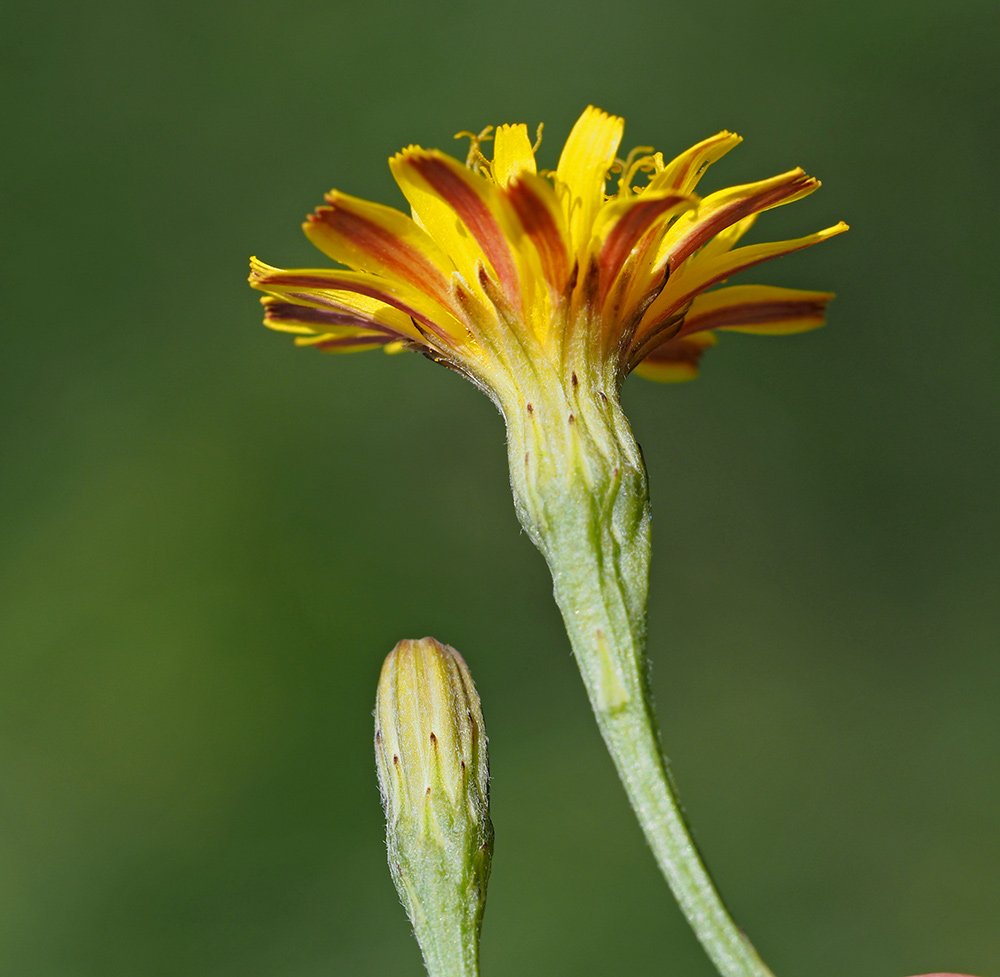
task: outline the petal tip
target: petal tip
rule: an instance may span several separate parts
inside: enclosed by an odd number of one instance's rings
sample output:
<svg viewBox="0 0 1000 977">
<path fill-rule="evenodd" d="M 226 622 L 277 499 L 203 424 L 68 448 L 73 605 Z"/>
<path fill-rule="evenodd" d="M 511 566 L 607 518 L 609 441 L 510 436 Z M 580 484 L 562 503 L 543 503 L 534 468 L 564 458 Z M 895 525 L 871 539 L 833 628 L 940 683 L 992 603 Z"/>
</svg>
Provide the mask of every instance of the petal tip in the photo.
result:
<svg viewBox="0 0 1000 977">
<path fill-rule="evenodd" d="M 251 256 L 249 264 L 250 270 L 248 278 L 249 283 L 255 287 L 259 286 L 268 276 L 280 270 L 279 269 L 264 262 L 255 256 Z"/>
</svg>

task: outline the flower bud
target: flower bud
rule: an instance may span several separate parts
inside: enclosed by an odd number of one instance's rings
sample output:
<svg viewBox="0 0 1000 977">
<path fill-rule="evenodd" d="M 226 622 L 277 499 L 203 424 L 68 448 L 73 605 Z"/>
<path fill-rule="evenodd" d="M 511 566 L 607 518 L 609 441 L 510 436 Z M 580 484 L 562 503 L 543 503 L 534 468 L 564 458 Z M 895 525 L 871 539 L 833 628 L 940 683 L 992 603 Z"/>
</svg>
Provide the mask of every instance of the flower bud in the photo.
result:
<svg viewBox="0 0 1000 977">
<path fill-rule="evenodd" d="M 489 778 L 486 737 L 480 701 L 465 662 L 456 650 L 431 638 L 400 641 L 385 660 L 379 681 L 375 713 L 375 750 L 380 789 L 386 817 L 388 858 L 391 874 L 414 929 L 430 976 L 478 974 L 478 945 L 491 861 L 493 834 L 489 813 Z"/>
</svg>

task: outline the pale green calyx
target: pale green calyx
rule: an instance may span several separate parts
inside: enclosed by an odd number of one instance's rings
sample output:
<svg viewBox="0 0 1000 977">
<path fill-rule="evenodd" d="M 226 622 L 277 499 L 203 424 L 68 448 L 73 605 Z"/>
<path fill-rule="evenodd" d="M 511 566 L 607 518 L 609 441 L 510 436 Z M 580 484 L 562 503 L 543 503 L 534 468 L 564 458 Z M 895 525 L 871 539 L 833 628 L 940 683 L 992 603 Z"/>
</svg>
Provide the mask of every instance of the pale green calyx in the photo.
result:
<svg viewBox="0 0 1000 977">
<path fill-rule="evenodd" d="M 375 750 L 379 783 L 386 818 L 388 859 L 391 873 L 421 949 L 430 977 L 475 977 L 478 973 L 478 945 L 491 861 L 493 834 L 489 813 L 489 776 L 486 737 L 479 698 L 464 660 L 456 650 L 431 638 L 400 641 L 385 660 L 379 681 L 375 713 Z"/>
</svg>

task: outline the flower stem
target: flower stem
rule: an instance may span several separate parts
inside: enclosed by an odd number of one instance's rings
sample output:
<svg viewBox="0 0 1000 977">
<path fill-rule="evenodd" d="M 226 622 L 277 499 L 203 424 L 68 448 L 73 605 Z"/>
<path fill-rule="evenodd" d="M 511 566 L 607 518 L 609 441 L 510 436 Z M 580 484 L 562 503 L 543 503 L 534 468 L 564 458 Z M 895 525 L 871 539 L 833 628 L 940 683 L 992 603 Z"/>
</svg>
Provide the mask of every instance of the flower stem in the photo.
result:
<svg viewBox="0 0 1000 977">
<path fill-rule="evenodd" d="M 577 572 L 571 575 L 561 574 L 556 595 L 591 702 L 602 735 L 656 860 L 683 912 L 715 966 L 724 977 L 770 977 L 770 971 L 736 925 L 718 893 L 696 847 L 660 748 L 654 718 L 645 689 L 641 647 L 637 645 L 635 633 L 614 627 L 618 608 L 600 605 L 607 600 L 606 569 L 576 553 Z M 593 616 L 597 607 L 607 623 L 606 637 L 577 625 L 581 619 Z"/>
<path fill-rule="evenodd" d="M 508 428 L 512 484 L 517 511 L 523 526 L 546 558 L 553 577 L 555 594 L 599 728 L 653 853 L 682 910 L 706 952 L 723 977 L 771 977 L 771 973 L 731 917 L 709 875 L 686 822 L 662 752 L 648 688 L 645 652 L 645 636 L 650 551 L 648 490 L 643 459 L 616 397 L 603 393 L 613 385 L 580 381 L 574 372 L 572 384 L 540 383 L 530 398 L 501 404 Z"/>
</svg>

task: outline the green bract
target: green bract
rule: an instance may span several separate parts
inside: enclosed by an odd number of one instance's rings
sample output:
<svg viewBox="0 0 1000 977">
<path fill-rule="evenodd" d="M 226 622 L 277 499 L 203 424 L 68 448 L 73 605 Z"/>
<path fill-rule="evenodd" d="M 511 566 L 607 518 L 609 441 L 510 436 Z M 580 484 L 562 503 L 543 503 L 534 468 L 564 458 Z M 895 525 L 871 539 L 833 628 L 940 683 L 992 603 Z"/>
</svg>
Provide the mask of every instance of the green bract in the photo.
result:
<svg viewBox="0 0 1000 977">
<path fill-rule="evenodd" d="M 489 778 L 486 736 L 479 698 L 466 665 L 458 651 L 431 638 L 400 641 L 384 662 L 379 682 L 375 713 L 375 749 L 380 789 L 386 817 L 389 867 L 401 899 L 411 921 L 430 977 L 473 977 L 478 974 L 478 946 L 491 862 L 493 833 L 489 812 Z"/>
</svg>

